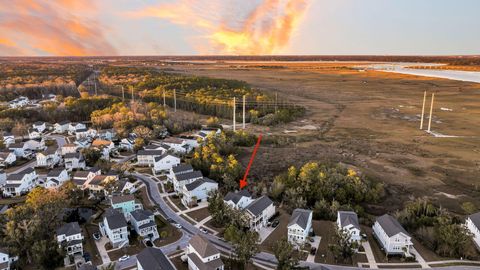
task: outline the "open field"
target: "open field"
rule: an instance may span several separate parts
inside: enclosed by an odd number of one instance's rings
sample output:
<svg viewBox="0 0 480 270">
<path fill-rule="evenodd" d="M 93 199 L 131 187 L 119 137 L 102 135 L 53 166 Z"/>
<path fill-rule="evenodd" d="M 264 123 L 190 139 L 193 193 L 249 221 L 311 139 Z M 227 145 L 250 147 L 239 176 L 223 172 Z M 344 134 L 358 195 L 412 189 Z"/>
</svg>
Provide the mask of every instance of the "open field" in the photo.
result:
<svg viewBox="0 0 480 270">
<path fill-rule="evenodd" d="M 348 64 L 320 65 L 316 68 L 308 68 L 309 64 L 282 64 L 275 67 L 257 65 L 253 66 L 244 63 L 235 65 L 222 64 L 178 66 L 176 70 L 189 74 L 244 80 L 253 86 L 271 92 L 278 92 L 283 98 L 307 108 L 307 116 L 289 124 L 273 127 L 248 126 L 257 133 L 289 137 L 294 142 L 281 146 L 262 146 L 251 172 L 252 176 L 258 179 L 268 179 L 292 165 L 299 165 L 310 160 L 341 162 L 355 166 L 371 177 L 386 183 L 388 193 L 385 201 L 379 206 L 371 207 L 370 212 L 378 214 L 397 209 L 406 201 L 413 197 L 428 196 L 455 212 L 462 213 L 458 205 L 465 201 L 471 201 L 478 204 L 480 179 L 478 175 L 480 171 L 480 126 L 478 122 L 480 111 L 478 99 L 480 84 L 372 71 L 360 72 L 349 68 Z M 434 137 L 419 129 L 420 115 L 424 90 L 437 93 L 431 130 L 442 134 L 460 136 L 455 138 Z M 247 152 L 242 162 L 247 164 L 249 156 Z M 428 112 L 430 100 L 428 98 L 426 111 Z M 440 110 L 445 108 L 453 110 Z"/>
</svg>

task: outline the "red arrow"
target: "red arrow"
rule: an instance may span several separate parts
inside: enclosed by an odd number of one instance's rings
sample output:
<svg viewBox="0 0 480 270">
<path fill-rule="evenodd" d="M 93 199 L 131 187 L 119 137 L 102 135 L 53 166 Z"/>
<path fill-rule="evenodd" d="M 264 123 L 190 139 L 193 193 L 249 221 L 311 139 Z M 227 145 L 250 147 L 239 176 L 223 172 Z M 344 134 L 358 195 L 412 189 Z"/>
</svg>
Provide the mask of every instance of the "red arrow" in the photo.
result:
<svg viewBox="0 0 480 270">
<path fill-rule="evenodd" d="M 257 152 L 258 148 L 259 148 L 262 137 L 261 133 L 258 137 L 258 139 L 253 151 L 252 155 L 249 162 L 244 176 L 243 179 L 241 179 L 239 183 L 240 187 L 240 189 L 244 188 L 247 184 L 247 178 L 252 164 Z"/>
</svg>

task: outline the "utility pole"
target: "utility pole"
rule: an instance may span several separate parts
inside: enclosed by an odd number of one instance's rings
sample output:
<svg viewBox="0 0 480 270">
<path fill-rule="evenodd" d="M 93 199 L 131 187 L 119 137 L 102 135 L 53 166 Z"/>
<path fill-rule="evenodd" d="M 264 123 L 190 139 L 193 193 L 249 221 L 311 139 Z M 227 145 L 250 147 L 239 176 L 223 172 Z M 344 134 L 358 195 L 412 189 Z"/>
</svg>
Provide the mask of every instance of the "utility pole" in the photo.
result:
<svg viewBox="0 0 480 270">
<path fill-rule="evenodd" d="M 424 93 L 423 103 L 421 116 L 420 129 L 421 131 L 423 128 L 424 116 L 425 106 L 426 100 L 426 96 L 427 92 L 425 90 Z"/>
<path fill-rule="evenodd" d="M 235 116 L 236 112 L 236 99 L 234 96 L 233 101 L 233 130 L 235 133 L 236 129 L 236 114 Z"/>
<path fill-rule="evenodd" d="M 275 92 L 275 113 L 277 113 L 277 108 L 278 98 L 278 94 L 279 93 Z"/>
<path fill-rule="evenodd" d="M 166 99 L 165 90 L 163 90 L 163 103 L 164 109 L 166 106 Z"/>
<path fill-rule="evenodd" d="M 245 129 L 245 113 L 246 105 L 245 107 L 246 99 L 245 95 L 243 95 L 243 114 L 242 121 L 243 119 L 242 128 Z"/>
<path fill-rule="evenodd" d="M 176 91 L 174 88 L 174 111 L 175 113 L 177 109 L 176 96 Z"/>
<path fill-rule="evenodd" d="M 132 102 L 133 104 L 134 100 L 134 89 L 132 86 L 131 88 Z"/>
<path fill-rule="evenodd" d="M 428 132 L 432 131 L 431 130 L 432 115 L 433 111 L 434 99 L 434 93 L 432 93 L 431 105 L 430 110 L 430 114 L 428 126 Z"/>
<path fill-rule="evenodd" d="M 94 71 L 94 82 L 95 96 L 99 95 L 98 94 L 97 89 L 96 78 L 96 74 Z"/>
<path fill-rule="evenodd" d="M 122 102 L 126 101 L 125 100 L 124 86 L 123 85 L 121 86 L 122 92 Z"/>
</svg>

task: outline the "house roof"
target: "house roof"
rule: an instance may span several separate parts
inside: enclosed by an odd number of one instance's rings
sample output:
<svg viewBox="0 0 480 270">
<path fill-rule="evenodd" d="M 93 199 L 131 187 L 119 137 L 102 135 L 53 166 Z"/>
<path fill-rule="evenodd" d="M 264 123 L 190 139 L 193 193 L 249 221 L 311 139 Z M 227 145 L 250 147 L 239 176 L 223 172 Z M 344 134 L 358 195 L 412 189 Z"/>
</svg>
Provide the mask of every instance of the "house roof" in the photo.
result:
<svg viewBox="0 0 480 270">
<path fill-rule="evenodd" d="M 388 236 L 391 237 L 399 233 L 402 233 L 408 236 L 410 236 L 406 230 L 402 227 L 398 220 L 391 216 L 387 214 L 384 215 L 379 217 L 376 220 L 380 225 Z"/>
<path fill-rule="evenodd" d="M 246 197 L 250 198 L 252 197 L 250 193 L 245 189 L 242 190 L 234 193 L 235 192 L 230 192 L 224 197 L 224 201 L 231 201 L 236 204 L 242 199 L 240 198 Z"/>
<path fill-rule="evenodd" d="M 24 142 L 18 142 L 20 143 L 16 143 L 10 144 L 8 148 L 10 149 L 19 148 L 23 148 L 25 144 Z"/>
<path fill-rule="evenodd" d="M 214 270 L 218 269 L 225 264 L 223 262 L 220 258 L 206 262 L 203 262 L 195 253 L 191 253 L 187 255 L 190 260 L 197 266 L 199 270 Z"/>
<path fill-rule="evenodd" d="M 66 120 L 62 121 L 61 121 L 56 124 L 62 125 L 65 125 L 70 124 L 70 121 Z"/>
<path fill-rule="evenodd" d="M 71 222 L 65 224 L 56 230 L 56 234 L 59 235 L 63 235 L 64 233 L 67 237 L 68 236 L 79 234 L 81 233 L 81 229 L 78 223 L 79 222 Z"/>
<path fill-rule="evenodd" d="M 202 258 L 205 258 L 219 253 L 219 250 L 212 244 L 206 239 L 202 236 L 197 234 L 198 235 L 194 235 L 190 240 L 189 243 L 197 252 Z"/>
<path fill-rule="evenodd" d="M 127 227 L 127 222 L 123 214 L 117 210 L 112 208 L 108 208 L 106 211 L 105 217 L 107 221 L 109 229 L 116 229 L 124 227 Z"/>
<path fill-rule="evenodd" d="M 117 204 L 129 201 L 134 201 L 135 199 L 134 195 L 130 194 L 126 195 L 116 196 L 112 196 L 111 201 L 112 205 L 115 204 Z"/>
<path fill-rule="evenodd" d="M 75 144 L 71 143 L 66 143 L 68 144 L 64 144 L 62 147 L 62 148 L 65 147 L 77 147 Z"/>
<path fill-rule="evenodd" d="M 247 212 L 248 211 L 255 216 L 257 216 L 261 214 L 264 210 L 272 204 L 273 204 L 272 200 L 268 197 L 266 196 L 262 196 L 254 201 L 246 207 Z"/>
<path fill-rule="evenodd" d="M 478 228 L 480 229 L 480 212 L 473 214 L 469 216 L 469 217 L 474 225 Z"/>
<path fill-rule="evenodd" d="M 37 126 L 45 124 L 46 123 L 42 121 L 38 121 L 33 124 L 36 126 Z"/>
<path fill-rule="evenodd" d="M 176 158 L 179 158 L 174 155 L 167 153 L 166 153 L 160 156 L 156 156 L 154 159 L 155 162 L 157 162 L 169 156 Z"/>
<path fill-rule="evenodd" d="M 356 213 L 352 211 L 339 211 L 340 224 L 342 228 L 347 226 L 351 225 L 359 230 L 360 230 L 360 226 L 358 221 L 358 217 Z"/>
<path fill-rule="evenodd" d="M 98 185 L 102 183 L 106 178 L 108 176 L 104 175 L 96 175 L 90 182 L 89 184 L 94 185 Z"/>
<path fill-rule="evenodd" d="M 58 177 L 65 169 L 66 168 L 58 167 L 60 168 L 55 168 L 51 170 L 48 172 L 47 177 Z"/>
<path fill-rule="evenodd" d="M 138 150 L 137 155 L 138 156 L 159 156 L 163 155 L 164 151 L 162 150 Z"/>
<path fill-rule="evenodd" d="M 48 155 L 52 155 L 56 153 L 58 149 L 56 146 L 51 146 L 49 147 L 44 151 L 41 153 L 46 156 Z"/>
<path fill-rule="evenodd" d="M 147 150 L 156 150 L 161 147 L 158 145 L 151 144 L 149 145 L 144 146 L 144 149 Z"/>
<path fill-rule="evenodd" d="M 147 247 L 140 252 L 136 257 L 138 262 L 142 267 L 143 269 L 154 270 L 174 270 L 176 269 L 171 262 L 160 249 L 155 248 L 151 247 Z"/>
<path fill-rule="evenodd" d="M 150 219 L 150 217 L 154 214 L 151 211 L 142 209 L 138 209 L 132 212 L 131 213 L 132 217 L 137 221 L 141 221 L 143 220 Z"/>
<path fill-rule="evenodd" d="M 299 208 L 294 210 L 290 218 L 288 225 L 289 226 L 296 224 L 305 230 L 306 229 L 308 224 L 309 218 L 312 212 L 311 210 L 301 209 Z"/>
<path fill-rule="evenodd" d="M 195 181 L 189 184 L 186 184 L 185 187 L 188 191 L 190 191 L 194 190 L 199 187 L 205 183 L 209 183 L 218 184 L 215 181 L 206 177 L 203 177 L 203 178 L 195 180 Z"/>
<path fill-rule="evenodd" d="M 92 142 L 92 146 L 108 146 L 112 144 L 112 142 L 107 140 L 97 139 Z"/>
<path fill-rule="evenodd" d="M 88 177 L 88 175 L 92 172 L 88 171 L 76 171 L 74 174 L 74 178 L 84 178 Z"/>
<path fill-rule="evenodd" d="M 180 144 L 181 144 L 185 141 L 184 140 L 179 138 L 173 137 L 170 137 L 166 138 L 162 141 L 165 143 Z"/>
<path fill-rule="evenodd" d="M 64 158 L 67 159 L 74 159 L 72 158 L 80 159 L 81 155 L 79 152 L 74 152 L 76 153 L 69 153 L 65 154 Z"/>
<path fill-rule="evenodd" d="M 176 166 L 172 167 L 172 170 L 175 175 L 188 172 L 189 171 L 193 171 L 193 167 L 190 164 L 184 163 Z"/>
<path fill-rule="evenodd" d="M 175 174 L 175 176 L 177 181 L 183 181 L 198 178 L 204 177 L 203 176 L 201 172 L 202 171 L 192 171 L 194 172 L 189 172 L 178 174 L 179 173 Z"/>
<path fill-rule="evenodd" d="M 91 264 L 87 263 L 83 264 L 77 269 L 80 270 L 96 270 L 99 269 L 95 266 Z"/>
<path fill-rule="evenodd" d="M 1 151 L 0 154 L 0 158 L 4 159 L 9 158 L 7 157 L 13 153 L 14 152 L 10 151 Z"/>
<path fill-rule="evenodd" d="M 35 171 L 33 168 L 30 167 L 23 170 L 18 173 L 15 174 L 11 174 L 7 176 L 7 180 L 22 180 L 24 176 L 31 173 Z"/>
</svg>

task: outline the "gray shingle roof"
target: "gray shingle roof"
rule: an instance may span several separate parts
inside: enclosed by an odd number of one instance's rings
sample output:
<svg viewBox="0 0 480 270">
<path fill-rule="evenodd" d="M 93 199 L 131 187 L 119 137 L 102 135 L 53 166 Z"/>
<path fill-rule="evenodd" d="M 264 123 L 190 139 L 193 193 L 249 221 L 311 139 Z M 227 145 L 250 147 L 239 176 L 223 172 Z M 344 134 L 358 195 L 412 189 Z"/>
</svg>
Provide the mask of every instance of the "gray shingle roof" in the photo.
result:
<svg viewBox="0 0 480 270">
<path fill-rule="evenodd" d="M 213 180 L 205 177 L 202 178 L 197 180 L 189 184 L 186 184 L 185 186 L 188 191 L 191 191 L 195 189 L 205 183 L 216 183 L 214 184 L 218 183 Z"/>
<path fill-rule="evenodd" d="M 469 216 L 469 217 L 475 226 L 480 229 L 480 212 L 473 214 Z"/>
<path fill-rule="evenodd" d="M 134 201 L 135 199 L 134 195 L 130 194 L 126 195 L 118 196 L 113 196 L 111 199 L 111 203 L 114 204 L 122 203 L 125 202 L 130 201 Z"/>
<path fill-rule="evenodd" d="M 402 227 L 398 220 L 391 216 L 387 214 L 384 215 L 379 217 L 376 220 L 380 225 L 388 236 L 391 237 L 399 233 L 403 233 L 408 236 L 410 236 L 406 230 Z"/>
<path fill-rule="evenodd" d="M 70 236 L 74 235 L 79 234 L 81 233 L 81 229 L 78 223 L 79 222 L 71 222 L 65 224 L 56 230 L 56 234 L 58 235 L 62 235 L 65 234 L 66 236 Z"/>
<path fill-rule="evenodd" d="M 138 209 L 132 212 L 131 213 L 132 217 L 137 221 L 140 221 L 150 219 L 150 218 L 153 214 L 152 212 L 148 210 Z"/>
<path fill-rule="evenodd" d="M 127 227 L 127 223 L 125 218 L 123 214 L 117 210 L 112 208 L 108 208 L 106 211 L 106 215 L 105 217 L 107 221 L 108 225 L 108 226 L 111 230 L 120 228 L 125 227 Z"/>
<path fill-rule="evenodd" d="M 60 168 L 55 168 L 51 170 L 48 172 L 47 177 L 58 177 L 65 169 L 66 168 L 58 167 Z"/>
<path fill-rule="evenodd" d="M 198 235 L 194 235 L 190 240 L 189 243 L 197 252 L 202 258 L 205 258 L 219 253 L 219 250 L 205 238 L 197 234 Z"/>
<path fill-rule="evenodd" d="M 183 173 L 179 174 L 175 174 L 176 180 L 178 181 L 182 181 L 199 178 L 202 178 L 203 176 L 201 172 L 202 171 L 195 171 L 191 172 Z"/>
<path fill-rule="evenodd" d="M 137 155 L 138 156 L 159 156 L 163 155 L 164 151 L 162 150 L 138 150 Z"/>
<path fill-rule="evenodd" d="M 30 167 L 23 170 L 18 173 L 15 174 L 11 174 L 7 176 L 7 180 L 22 180 L 24 176 L 31 173 L 35 171 L 33 168 Z"/>
<path fill-rule="evenodd" d="M 358 217 L 356 213 L 352 211 L 339 211 L 340 223 L 340 224 L 342 228 L 346 226 L 353 225 L 353 227 L 359 229 L 360 231 L 360 226 L 358 221 Z"/>
<path fill-rule="evenodd" d="M 272 200 L 266 196 L 262 196 L 254 201 L 246 207 L 247 212 L 248 211 L 255 216 L 257 216 L 261 214 L 266 208 L 272 204 L 273 204 Z"/>
<path fill-rule="evenodd" d="M 310 215 L 312 212 L 311 210 L 301 209 L 295 209 L 293 212 L 289 222 L 288 226 L 295 224 L 299 225 L 301 228 L 305 230 L 307 227 Z"/>
<path fill-rule="evenodd" d="M 184 164 L 180 164 L 172 168 L 173 173 L 177 175 L 178 174 L 189 172 L 193 171 L 193 167 L 189 164 L 183 163 Z"/>
<path fill-rule="evenodd" d="M 137 262 L 141 265 L 143 269 L 154 270 L 174 270 L 176 269 L 171 262 L 160 249 L 152 248 L 153 247 L 148 247 L 143 250 L 137 255 Z"/>
<path fill-rule="evenodd" d="M 252 197 L 250 193 L 246 190 L 244 189 L 240 191 L 235 193 L 234 192 L 230 192 L 224 197 L 224 201 L 231 201 L 236 204 L 240 201 L 242 197 L 246 197 L 250 198 Z"/>
</svg>

